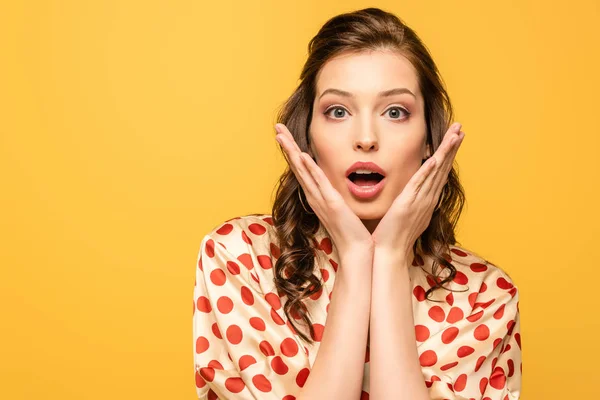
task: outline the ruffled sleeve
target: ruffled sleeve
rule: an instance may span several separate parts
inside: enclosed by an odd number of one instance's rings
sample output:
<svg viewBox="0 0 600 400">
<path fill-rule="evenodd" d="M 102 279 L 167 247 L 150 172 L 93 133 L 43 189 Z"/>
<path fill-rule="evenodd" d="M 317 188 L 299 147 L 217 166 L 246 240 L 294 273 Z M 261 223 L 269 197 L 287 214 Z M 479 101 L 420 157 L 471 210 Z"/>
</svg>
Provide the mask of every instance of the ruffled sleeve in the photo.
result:
<svg viewBox="0 0 600 400">
<path fill-rule="evenodd" d="M 522 369 L 519 300 L 519 293 L 517 288 L 505 274 L 496 270 L 483 284 L 479 292 L 472 293 L 469 297 L 472 307 L 470 314 L 460 318 L 442 331 L 440 336 L 441 344 L 437 352 L 442 372 L 439 376 L 433 376 L 429 384 L 431 398 L 439 400 L 445 399 L 462 400 L 478 399 L 493 400 L 516 400 L 520 398 Z"/>
<path fill-rule="evenodd" d="M 264 294 L 252 280 L 250 273 L 251 268 L 262 268 L 260 257 L 253 248 L 242 239 L 244 233 L 241 229 L 224 236 L 213 232 L 205 236 L 201 243 L 197 263 L 194 293 L 193 334 L 193 347 L 196 391 L 199 399 L 232 399 L 291 400 L 304 384 L 309 374 L 309 362 L 301 343 L 295 336 L 285 321 L 283 310 L 278 296 L 271 292 Z"/>
</svg>

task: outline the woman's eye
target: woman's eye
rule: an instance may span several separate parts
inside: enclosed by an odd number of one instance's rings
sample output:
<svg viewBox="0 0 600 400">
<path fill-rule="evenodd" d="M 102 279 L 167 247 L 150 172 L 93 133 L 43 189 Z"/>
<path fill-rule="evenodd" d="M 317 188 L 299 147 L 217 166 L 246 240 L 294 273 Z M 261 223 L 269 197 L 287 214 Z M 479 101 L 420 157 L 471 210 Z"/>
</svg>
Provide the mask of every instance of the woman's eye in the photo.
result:
<svg viewBox="0 0 600 400">
<path fill-rule="evenodd" d="M 391 107 L 385 112 L 390 112 L 391 110 L 390 116 L 394 119 L 403 119 L 397 117 L 401 117 L 401 113 L 405 113 L 407 118 L 411 114 L 407 110 L 401 107 Z M 338 111 L 334 113 L 333 119 L 343 118 L 347 110 L 339 106 L 335 106 L 325 110 L 324 114 L 329 117 L 331 112 L 335 110 Z"/>
<path fill-rule="evenodd" d="M 392 119 L 400 119 L 398 118 L 394 118 L 394 116 L 398 115 L 399 112 L 402 112 L 406 114 L 406 116 L 407 118 L 410 114 L 407 110 L 401 107 L 392 107 L 387 110 L 387 111 L 398 110 L 400 110 L 399 111 L 392 113 L 394 114 L 390 113 L 390 116 L 392 116 Z"/>
<path fill-rule="evenodd" d="M 332 110 L 340 110 L 341 112 L 336 113 L 334 119 L 340 118 L 344 116 L 343 115 L 344 112 L 347 112 L 344 108 L 337 106 L 327 109 L 324 113 L 327 117 L 328 116 Z M 341 113 L 342 115 L 340 115 Z"/>
</svg>

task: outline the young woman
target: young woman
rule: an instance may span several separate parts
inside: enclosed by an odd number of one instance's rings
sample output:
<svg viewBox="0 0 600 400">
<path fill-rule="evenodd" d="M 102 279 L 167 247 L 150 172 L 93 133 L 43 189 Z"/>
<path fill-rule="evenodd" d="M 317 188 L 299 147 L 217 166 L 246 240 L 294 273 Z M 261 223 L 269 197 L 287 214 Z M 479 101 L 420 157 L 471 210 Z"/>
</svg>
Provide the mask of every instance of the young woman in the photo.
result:
<svg viewBox="0 0 600 400">
<path fill-rule="evenodd" d="M 471 251 L 457 246 L 454 230 L 464 203 L 464 194 L 452 162 L 464 137 L 460 123 L 452 123 L 453 109 L 433 59 L 414 31 L 394 15 L 374 7 L 335 16 L 327 22 L 310 42 L 308 59 L 301 74 L 301 83 L 279 113 L 276 138 L 290 167 L 281 178 L 271 215 L 251 214 L 223 222 L 204 236 L 199 251 L 194 292 L 193 334 L 196 388 L 199 399 L 411 399 L 519 399 L 522 373 L 518 290 L 506 272 Z"/>
</svg>

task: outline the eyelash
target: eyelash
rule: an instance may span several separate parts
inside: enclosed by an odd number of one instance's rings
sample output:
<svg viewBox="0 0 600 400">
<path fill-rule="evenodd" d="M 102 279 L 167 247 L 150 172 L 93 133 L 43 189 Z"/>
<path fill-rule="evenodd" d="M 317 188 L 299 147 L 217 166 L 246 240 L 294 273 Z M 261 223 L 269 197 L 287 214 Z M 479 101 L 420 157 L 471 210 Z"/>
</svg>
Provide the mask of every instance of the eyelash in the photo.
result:
<svg viewBox="0 0 600 400">
<path fill-rule="evenodd" d="M 328 108 L 327 109 L 323 114 L 328 118 L 336 120 L 339 120 L 339 118 L 332 118 L 326 115 L 330 112 L 335 109 L 342 109 L 347 112 L 348 112 L 344 107 L 340 106 L 332 106 Z M 394 119 L 400 121 L 409 118 L 411 114 L 409 111 L 402 107 L 396 106 L 394 106 L 387 109 L 386 112 L 393 109 L 399 109 L 403 111 L 406 115 L 407 116 L 403 119 Z"/>
</svg>

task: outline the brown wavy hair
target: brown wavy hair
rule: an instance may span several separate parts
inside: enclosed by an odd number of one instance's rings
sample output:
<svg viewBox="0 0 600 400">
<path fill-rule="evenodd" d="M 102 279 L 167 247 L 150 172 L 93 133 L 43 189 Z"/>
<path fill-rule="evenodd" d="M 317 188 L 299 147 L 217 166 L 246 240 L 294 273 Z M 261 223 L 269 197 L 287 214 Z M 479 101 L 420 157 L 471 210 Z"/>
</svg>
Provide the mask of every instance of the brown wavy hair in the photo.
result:
<svg viewBox="0 0 600 400">
<path fill-rule="evenodd" d="M 308 58 L 302 70 L 298 87 L 277 112 L 277 120 L 287 126 L 301 150 L 309 153 L 309 128 L 316 91 L 316 78 L 319 71 L 328 60 L 342 53 L 381 50 L 393 50 L 399 52 L 410 61 L 416 70 L 420 90 L 424 98 L 427 141 L 434 153 L 453 120 L 453 109 L 439 72 L 428 50 L 413 30 L 407 26 L 396 15 L 377 8 L 366 8 L 338 15 L 328 20 L 310 41 L 308 47 Z M 320 227 L 320 222 L 316 214 L 306 212 L 299 199 L 301 195 L 304 206 L 308 205 L 303 189 L 289 166 L 280 178 L 272 209 L 272 219 L 280 249 L 280 256 L 274 266 L 274 282 L 280 296 L 286 295 L 288 299 L 284 307 L 284 311 L 297 334 L 306 342 L 314 342 L 298 329 L 294 321 L 301 320 L 308 326 L 313 340 L 315 333 L 304 299 L 319 292 L 324 284 L 313 272 L 318 246 L 315 236 Z M 459 181 L 458 173 L 453 166 L 429 225 L 414 244 L 415 259 L 412 264 L 421 267 L 434 285 L 426 293 L 426 298 L 446 283 L 454 279 L 457 270 L 451 263 L 449 244 L 457 244 L 454 231 L 465 201 L 464 191 Z M 432 257 L 432 273 L 423 269 L 424 262 L 420 254 Z M 444 279 L 436 273 L 439 265 L 450 270 Z"/>
</svg>

